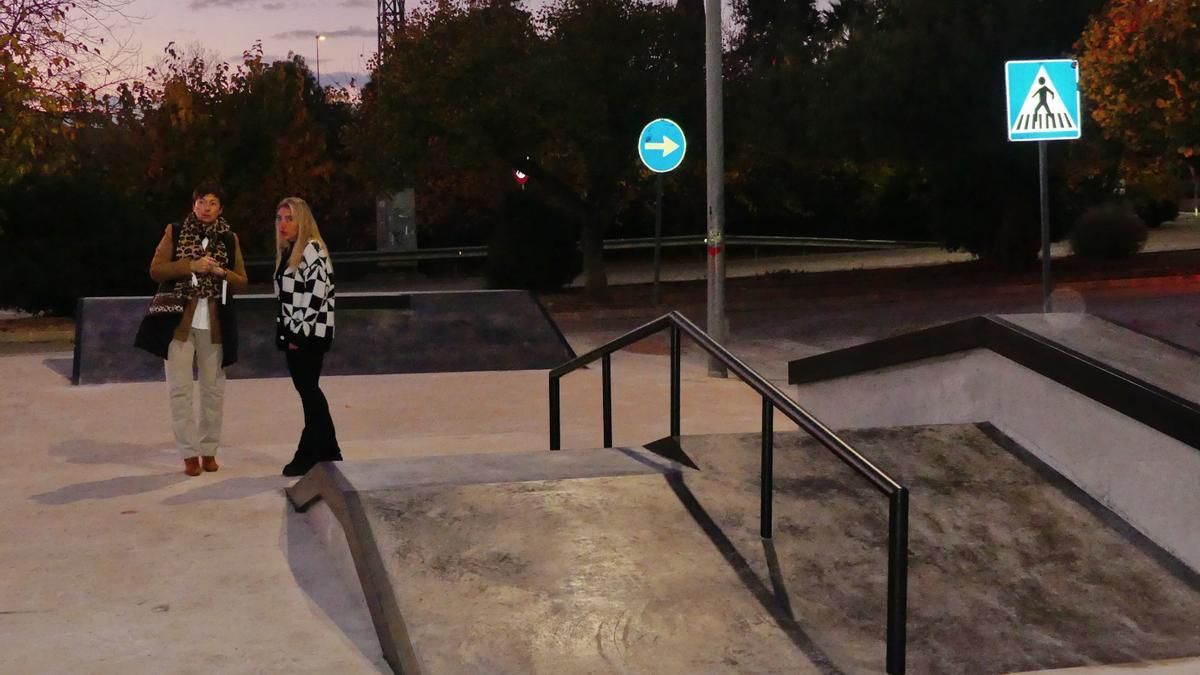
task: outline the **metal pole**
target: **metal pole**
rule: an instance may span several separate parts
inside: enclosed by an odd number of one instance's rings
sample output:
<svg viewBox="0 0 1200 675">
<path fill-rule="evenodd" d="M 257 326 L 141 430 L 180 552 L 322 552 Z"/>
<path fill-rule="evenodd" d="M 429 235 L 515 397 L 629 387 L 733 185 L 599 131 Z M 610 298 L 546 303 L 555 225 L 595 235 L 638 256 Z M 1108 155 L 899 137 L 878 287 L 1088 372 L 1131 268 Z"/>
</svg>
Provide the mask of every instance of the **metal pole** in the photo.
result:
<svg viewBox="0 0 1200 675">
<path fill-rule="evenodd" d="M 1189 164 L 1188 168 L 1191 174 L 1193 185 L 1193 216 L 1200 216 L 1200 180 L 1198 180 L 1197 172 L 1195 168 Z"/>
<path fill-rule="evenodd" d="M 653 301 L 656 307 L 661 305 L 660 280 L 661 258 L 661 239 L 663 186 L 663 178 L 661 173 L 657 173 L 655 184 L 656 198 L 655 221 L 654 275 L 653 294 Z"/>
<path fill-rule="evenodd" d="M 611 391 L 611 354 L 605 354 L 602 358 L 602 397 L 603 419 L 603 447 L 608 448 L 612 448 L 612 414 Z"/>
<path fill-rule="evenodd" d="M 561 446 L 560 431 L 560 413 L 559 378 L 551 376 L 549 380 L 549 416 L 550 450 L 559 450 Z"/>
<path fill-rule="evenodd" d="M 707 332 L 717 343 L 725 343 L 724 277 L 725 273 L 724 232 L 724 184 L 722 62 L 722 37 L 721 0 L 705 0 L 706 22 L 705 58 L 706 82 L 706 151 L 707 205 L 707 242 L 708 256 L 707 267 L 708 289 L 707 312 Z M 711 377 L 727 377 L 727 368 L 717 357 L 710 357 L 708 371 Z"/>
<path fill-rule="evenodd" d="M 672 325 L 670 332 L 670 358 L 671 366 L 670 409 L 670 435 L 674 437 L 680 436 L 680 419 L 681 387 L 680 383 L 681 377 L 681 359 L 680 330 L 678 326 Z"/>
<path fill-rule="evenodd" d="M 908 550 L 908 491 L 901 487 L 889 497 L 888 587 L 887 604 L 886 672 L 892 675 L 902 675 L 905 671 L 906 649 L 907 585 Z"/>
<path fill-rule="evenodd" d="M 1051 270 L 1049 208 L 1047 156 L 1047 141 L 1038 141 L 1039 157 L 1041 235 L 1042 245 L 1041 251 L 1042 261 L 1042 296 L 1044 313 L 1052 312 L 1051 291 Z"/>
<path fill-rule="evenodd" d="M 773 420 L 774 406 L 765 395 L 762 399 L 761 465 L 760 496 L 761 500 L 760 509 L 760 536 L 764 539 L 771 539 L 773 530 L 772 504 L 773 498 Z"/>
<path fill-rule="evenodd" d="M 321 88 L 320 64 L 319 49 L 320 38 L 318 35 L 315 39 L 316 49 L 316 64 L 318 90 Z"/>
</svg>

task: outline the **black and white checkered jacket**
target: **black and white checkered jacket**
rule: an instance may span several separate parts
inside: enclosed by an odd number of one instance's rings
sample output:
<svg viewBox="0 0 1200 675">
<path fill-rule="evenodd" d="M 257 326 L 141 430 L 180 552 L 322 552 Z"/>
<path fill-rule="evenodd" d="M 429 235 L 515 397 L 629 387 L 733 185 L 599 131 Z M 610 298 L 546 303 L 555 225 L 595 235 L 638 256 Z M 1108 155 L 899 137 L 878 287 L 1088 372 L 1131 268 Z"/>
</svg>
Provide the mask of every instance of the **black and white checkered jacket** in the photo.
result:
<svg viewBox="0 0 1200 675">
<path fill-rule="evenodd" d="M 334 316 L 335 292 L 332 267 L 326 250 L 316 241 L 310 240 L 304 249 L 301 261 L 296 268 L 286 268 L 278 271 L 275 280 L 276 293 L 279 299 L 279 312 L 277 318 L 276 344 L 282 350 L 286 350 L 289 342 L 303 348 L 316 348 L 327 350 L 331 345 L 334 334 Z M 288 254 L 283 257 L 285 266 Z"/>
</svg>

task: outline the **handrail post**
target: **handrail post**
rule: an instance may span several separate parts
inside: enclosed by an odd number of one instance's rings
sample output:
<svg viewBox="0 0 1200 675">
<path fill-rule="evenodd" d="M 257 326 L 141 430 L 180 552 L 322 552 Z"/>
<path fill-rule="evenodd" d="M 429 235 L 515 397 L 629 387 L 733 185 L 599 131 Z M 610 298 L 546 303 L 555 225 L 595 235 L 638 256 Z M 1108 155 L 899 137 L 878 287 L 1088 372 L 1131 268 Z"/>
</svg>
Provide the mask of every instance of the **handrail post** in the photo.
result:
<svg viewBox="0 0 1200 675">
<path fill-rule="evenodd" d="M 891 675 L 902 675 L 905 671 L 906 649 L 908 540 L 908 490 L 902 487 L 891 494 L 889 501 L 888 578 L 886 671 Z"/>
<path fill-rule="evenodd" d="M 559 450 L 561 447 L 560 428 L 560 382 L 557 376 L 551 375 L 549 379 L 549 418 L 550 450 Z"/>
<path fill-rule="evenodd" d="M 672 324 L 670 334 L 671 385 L 670 390 L 670 435 L 675 438 L 681 435 L 680 415 L 681 387 L 681 348 L 680 329 L 678 325 Z"/>
<path fill-rule="evenodd" d="M 760 536 L 764 539 L 771 539 L 773 531 L 772 503 L 773 499 L 773 424 L 774 406 L 765 395 L 762 399 L 761 464 L 761 472 L 760 489 L 761 493 L 760 520 Z"/>
<path fill-rule="evenodd" d="M 612 411 L 611 388 L 611 354 L 605 354 L 602 358 L 602 398 L 603 420 L 603 447 L 608 448 L 612 448 Z"/>
</svg>

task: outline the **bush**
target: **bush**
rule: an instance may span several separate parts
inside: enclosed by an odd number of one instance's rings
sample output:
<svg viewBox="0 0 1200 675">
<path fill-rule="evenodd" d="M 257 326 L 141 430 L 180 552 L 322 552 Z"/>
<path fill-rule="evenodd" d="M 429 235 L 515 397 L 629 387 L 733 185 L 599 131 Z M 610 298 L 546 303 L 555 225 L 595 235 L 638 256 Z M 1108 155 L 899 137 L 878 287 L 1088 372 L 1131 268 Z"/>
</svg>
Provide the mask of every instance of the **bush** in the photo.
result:
<svg viewBox="0 0 1200 675">
<path fill-rule="evenodd" d="M 1137 200 L 1134 204 L 1134 208 L 1137 214 L 1149 228 L 1158 227 L 1165 222 L 1172 221 L 1178 216 L 1179 208 L 1176 200 L 1167 198 Z"/>
<path fill-rule="evenodd" d="M 1160 169 L 1145 169 L 1129 179 L 1127 196 L 1137 214 L 1149 228 L 1155 228 L 1165 222 L 1174 220 L 1178 214 L 1178 186 L 1175 177 L 1168 172 Z"/>
<path fill-rule="evenodd" d="M 0 210 L 3 214 L 4 230 L 0 235 L 0 245 L 6 253 L 6 263 L 0 267 L 0 307 L 14 307 L 31 312 L 72 313 L 79 296 L 148 295 L 156 288 L 148 273 L 149 263 L 166 222 L 150 221 L 139 199 L 117 192 L 96 176 L 70 178 L 30 176 L 0 192 Z"/>
<path fill-rule="evenodd" d="M 549 290 L 557 288 L 573 280 L 582 270 L 581 256 L 576 244 L 577 238 L 576 228 L 568 226 L 563 218 L 526 191 L 513 191 L 505 199 L 501 208 L 501 214 L 489 246 L 486 273 L 489 288 L 515 288 L 533 290 Z"/>
<path fill-rule="evenodd" d="M 1077 256 L 1087 259 L 1118 259 L 1130 257 L 1142 248 L 1147 238 L 1147 226 L 1128 202 L 1110 202 L 1089 208 L 1077 221 L 1070 235 L 1071 248 Z"/>
</svg>

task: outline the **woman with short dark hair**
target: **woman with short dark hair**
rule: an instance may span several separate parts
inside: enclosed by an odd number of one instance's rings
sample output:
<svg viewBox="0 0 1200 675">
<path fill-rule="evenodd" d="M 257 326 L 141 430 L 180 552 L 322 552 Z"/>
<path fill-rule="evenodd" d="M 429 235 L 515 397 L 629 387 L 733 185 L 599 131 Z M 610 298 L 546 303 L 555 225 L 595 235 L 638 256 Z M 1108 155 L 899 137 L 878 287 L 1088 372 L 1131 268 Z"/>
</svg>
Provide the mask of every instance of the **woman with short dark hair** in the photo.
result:
<svg viewBox="0 0 1200 675">
<path fill-rule="evenodd" d="M 325 244 L 309 207 L 303 199 L 290 197 L 280 201 L 276 211 L 276 263 L 275 282 L 279 303 L 276 337 L 277 348 L 285 352 L 288 369 L 295 387 L 300 396 L 304 414 L 304 426 L 294 458 L 282 470 L 284 476 L 302 476 L 320 461 L 338 461 L 342 458 L 328 404 L 319 384 L 324 355 L 330 348 L 334 335 L 334 289 L 333 270 Z"/>
<path fill-rule="evenodd" d="M 214 183 L 202 183 L 193 192 L 192 212 L 181 222 L 168 225 L 151 261 L 150 276 L 164 288 L 182 297 L 182 313 L 176 325 L 162 324 L 172 335 L 138 337 L 165 347 L 159 355 L 165 358 L 173 429 L 178 450 L 184 459 L 185 473 L 190 476 L 219 469 L 216 459 L 222 425 L 225 375 L 224 369 L 237 360 L 237 335 L 235 318 L 230 306 L 234 294 L 244 291 L 247 285 L 245 267 L 238 239 L 222 215 L 222 191 Z M 198 373 L 201 404 L 198 422 L 193 409 L 193 360 Z"/>
</svg>

